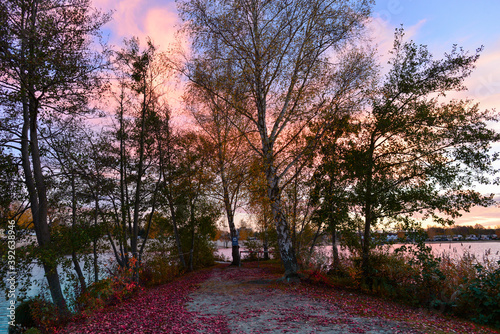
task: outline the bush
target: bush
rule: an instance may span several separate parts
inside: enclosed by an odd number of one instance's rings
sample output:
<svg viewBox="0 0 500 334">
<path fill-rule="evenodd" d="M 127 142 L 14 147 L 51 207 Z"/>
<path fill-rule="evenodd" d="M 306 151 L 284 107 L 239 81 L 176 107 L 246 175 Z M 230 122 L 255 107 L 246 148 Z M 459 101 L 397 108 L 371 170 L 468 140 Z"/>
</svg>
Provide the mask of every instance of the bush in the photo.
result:
<svg viewBox="0 0 500 334">
<path fill-rule="evenodd" d="M 383 296 L 402 301 L 407 304 L 429 306 L 439 300 L 440 294 L 445 277 L 440 268 L 441 259 L 433 256 L 429 248 L 409 246 L 411 247 L 404 247 L 392 253 L 388 247 L 378 247 L 370 252 L 369 263 L 368 279 L 364 278 L 361 266 L 362 260 L 360 256 L 341 257 L 339 266 L 328 271 L 330 278 L 336 284 L 358 289 L 362 289 Z"/>
<path fill-rule="evenodd" d="M 498 261 L 498 267 L 493 271 L 485 270 L 484 266 L 476 263 L 477 277 L 471 280 L 467 280 L 460 290 L 457 300 L 455 305 L 458 313 L 469 318 L 475 322 L 500 328 L 500 261 Z"/>
<path fill-rule="evenodd" d="M 243 260 L 248 261 L 257 261 L 259 256 L 261 256 L 257 253 L 262 250 L 262 246 L 259 240 L 246 240 L 245 243 L 245 247 L 247 251 L 249 251 L 248 255 L 244 255 L 244 256 Z"/>
<path fill-rule="evenodd" d="M 92 312 L 103 308 L 110 300 L 113 293 L 112 281 L 111 278 L 107 278 L 94 283 L 87 288 L 87 290 L 78 297 L 76 302 L 79 310 L 86 312 Z"/>
<path fill-rule="evenodd" d="M 421 243 L 416 245 L 404 246 L 393 252 L 379 248 L 371 252 L 369 262 L 370 266 L 371 292 L 417 306 L 422 306 L 439 309 L 441 311 L 468 318 L 477 323 L 500 328 L 500 261 L 494 263 L 486 258 L 480 263 L 473 255 L 466 253 L 460 257 L 452 257 L 448 255 L 437 257 L 432 254 L 430 248 Z M 361 258 L 354 256 L 340 258 L 340 267 L 329 271 L 328 279 L 335 284 L 353 288 L 367 289 L 362 284 Z M 312 276 L 314 281 L 319 276 L 313 271 Z"/>
<path fill-rule="evenodd" d="M 402 301 L 414 305 L 418 304 L 422 301 L 417 297 L 421 295 L 417 291 L 422 288 L 418 283 L 419 268 L 411 263 L 412 258 L 406 254 L 400 253 L 389 253 L 389 251 L 380 249 L 371 253 L 369 261 L 371 268 L 370 272 L 372 285 L 370 292 Z M 361 272 L 361 267 L 358 271 Z"/>
<path fill-rule="evenodd" d="M 207 238 L 199 237 L 196 241 L 196 246 L 193 253 L 194 263 L 193 265 L 194 269 L 199 269 L 215 265 L 215 257 L 214 255 L 217 251 L 217 247 Z"/>
<path fill-rule="evenodd" d="M 21 304 L 16 307 L 15 316 L 15 324 L 24 328 L 30 328 L 36 326 L 36 323 L 34 318 L 33 317 L 32 311 L 34 300 L 31 299 L 21 302 Z"/>
<path fill-rule="evenodd" d="M 441 269 L 441 258 L 433 256 L 431 247 L 426 246 L 423 242 L 418 242 L 417 244 L 409 246 L 403 246 L 395 251 L 395 254 L 402 253 L 407 257 L 407 264 L 411 270 L 412 276 L 409 281 L 411 293 L 417 297 L 414 301 L 417 304 L 428 306 L 439 305 L 443 283 L 446 278 Z"/>
<path fill-rule="evenodd" d="M 118 267 L 111 277 L 99 281 L 89 286 L 86 291 L 81 294 L 77 299 L 76 303 L 77 309 L 84 313 L 91 313 L 97 310 L 101 309 L 105 306 L 118 303 L 129 298 L 139 289 L 139 285 L 133 278 L 136 271 L 140 277 L 142 269 L 139 268 L 136 260 L 133 258 L 129 260 L 128 267 L 122 268 Z"/>
<path fill-rule="evenodd" d="M 172 261 L 171 257 L 166 257 L 161 254 L 155 254 L 149 258 L 143 263 L 143 267 L 142 271 L 140 275 L 140 282 L 146 286 L 152 286 L 164 284 L 169 282 L 180 275 L 182 272 L 176 262 L 177 261 Z"/>
<path fill-rule="evenodd" d="M 36 328 L 29 328 L 28 330 L 23 333 L 25 334 L 41 334 L 40 330 Z"/>
<path fill-rule="evenodd" d="M 51 315 L 42 313 L 52 312 L 53 308 L 49 307 L 45 309 L 41 308 L 42 301 L 39 297 L 34 299 L 29 299 L 22 302 L 16 307 L 15 314 L 15 327 L 9 326 L 9 334 L 27 333 L 36 334 L 41 333 L 37 326 L 39 326 L 42 328 L 48 326 L 53 326 L 53 323 L 48 323 L 46 319 Z M 35 320 L 35 314 L 38 317 Z"/>
<path fill-rule="evenodd" d="M 54 332 L 63 325 L 70 319 L 70 314 L 62 314 L 53 303 L 48 301 L 41 297 L 36 297 L 30 301 L 30 311 L 38 329 L 45 333 L 50 333 Z"/>
</svg>

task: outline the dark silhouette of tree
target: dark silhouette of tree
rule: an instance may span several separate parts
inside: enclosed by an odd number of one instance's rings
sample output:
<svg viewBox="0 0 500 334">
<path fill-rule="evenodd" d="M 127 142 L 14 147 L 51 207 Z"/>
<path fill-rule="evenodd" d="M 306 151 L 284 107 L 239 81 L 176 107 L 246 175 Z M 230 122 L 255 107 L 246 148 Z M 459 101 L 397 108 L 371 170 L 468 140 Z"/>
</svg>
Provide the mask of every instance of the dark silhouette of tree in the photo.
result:
<svg viewBox="0 0 500 334">
<path fill-rule="evenodd" d="M 479 54 L 470 55 L 455 47 L 442 60 L 434 60 L 425 46 L 418 46 L 411 42 L 403 42 L 403 29 L 396 31 L 391 68 L 385 79 L 373 92 L 369 108 L 356 119 L 350 121 L 358 129 L 347 138 L 341 158 L 331 164 L 340 164 L 342 177 L 350 181 L 348 186 L 350 209 L 353 214 L 364 218 L 364 227 L 362 245 L 362 265 L 365 276 L 369 277 L 370 267 L 371 229 L 383 221 L 410 225 L 415 223 L 411 216 L 418 214 L 422 219 L 431 218 L 444 225 L 452 223 L 452 219 L 460 216 L 460 210 L 468 210 L 474 205 L 492 205 L 492 197 L 473 190 L 474 182 L 488 183 L 495 172 L 492 164 L 498 157 L 490 152 L 491 144 L 499 140 L 500 135 L 488 127 L 488 122 L 498 121 L 498 115 L 491 111 L 481 111 L 477 105 L 467 100 L 444 101 L 447 92 L 464 89 L 463 81 L 471 72 Z"/>
<path fill-rule="evenodd" d="M 41 254 L 46 254 L 40 259 L 46 274 L 52 299 L 60 310 L 66 310 L 55 263 L 52 259 L 58 248 L 51 242 L 51 235 L 47 218 L 48 211 L 47 188 L 42 159 L 43 155 L 40 131 L 46 126 L 50 126 L 51 119 L 61 117 L 85 110 L 89 99 L 100 85 L 102 80 L 99 72 L 106 64 L 106 53 L 96 52 L 91 44 L 98 35 L 100 27 L 110 18 L 94 10 L 88 0 L 6 0 L 0 4 L 1 35 L 0 40 L 0 99 L 3 129 L 11 135 L 11 144 L 20 150 L 25 182 L 28 192 L 35 230 Z"/>
</svg>

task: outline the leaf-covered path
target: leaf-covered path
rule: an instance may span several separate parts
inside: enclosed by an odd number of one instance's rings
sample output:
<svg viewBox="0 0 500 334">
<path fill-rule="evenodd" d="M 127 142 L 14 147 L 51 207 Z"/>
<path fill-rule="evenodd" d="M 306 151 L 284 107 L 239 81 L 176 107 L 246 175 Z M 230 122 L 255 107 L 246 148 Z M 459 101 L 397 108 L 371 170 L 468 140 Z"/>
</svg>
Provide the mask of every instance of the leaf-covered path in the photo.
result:
<svg viewBox="0 0 500 334">
<path fill-rule="evenodd" d="M 477 326 L 468 322 L 447 318 L 437 314 L 403 306 L 377 298 L 336 289 L 315 286 L 305 283 L 285 283 L 277 281 L 279 273 L 271 267 L 258 267 L 254 264 L 249 264 L 242 268 L 222 266 L 188 275 L 172 283 L 143 292 L 138 296 L 124 303 L 101 312 L 83 321 L 69 325 L 62 333 L 239 333 L 400 333 L 498 333 L 493 330 Z"/>
</svg>

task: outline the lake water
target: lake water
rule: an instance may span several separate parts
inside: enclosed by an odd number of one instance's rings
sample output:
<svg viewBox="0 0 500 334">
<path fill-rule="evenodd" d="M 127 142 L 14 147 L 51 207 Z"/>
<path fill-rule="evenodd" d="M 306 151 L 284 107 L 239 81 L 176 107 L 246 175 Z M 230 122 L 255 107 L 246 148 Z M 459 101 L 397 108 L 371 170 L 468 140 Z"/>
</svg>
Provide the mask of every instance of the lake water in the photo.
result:
<svg viewBox="0 0 500 334">
<path fill-rule="evenodd" d="M 29 288 L 27 292 L 27 297 L 32 297 L 36 296 L 40 294 L 40 286 L 47 286 L 46 280 L 44 277 L 44 271 L 42 267 L 35 264 L 31 271 L 32 276 L 31 280 L 32 284 Z M 7 317 L 10 311 L 6 308 L 10 305 L 8 299 L 7 301 L 4 291 L 0 291 L 0 334 L 8 333 L 8 322 L 11 320 Z M 111 254 L 107 254 L 99 257 L 99 264 L 101 276 L 106 274 L 105 269 L 105 263 L 109 263 L 114 258 Z M 63 291 L 66 285 L 66 281 L 64 279 L 64 275 L 60 274 L 63 272 L 61 266 L 57 267 L 61 278 Z M 84 263 L 83 261 L 79 263 L 83 271 L 84 268 Z M 93 274 L 88 276 L 87 282 L 91 281 L 89 280 L 91 275 L 93 278 Z M 18 293 L 16 290 L 16 297 Z"/>
<path fill-rule="evenodd" d="M 468 253 L 475 256 L 477 260 L 482 262 L 485 256 L 487 256 L 489 260 L 496 261 L 500 261 L 500 241 L 473 241 L 471 242 L 433 242 L 425 244 L 431 246 L 434 254 L 437 256 L 444 254 L 454 257 L 460 257 L 466 253 Z M 226 258 L 231 259 L 232 248 L 221 248 L 217 251 Z M 330 246 L 320 246 L 319 249 L 327 255 L 331 255 L 332 247 Z M 403 244 L 394 244 L 389 246 L 392 250 L 399 247 Z"/>
<path fill-rule="evenodd" d="M 496 261 L 500 261 L 500 241 L 478 241 L 476 242 L 453 242 L 431 243 L 427 244 L 433 248 L 435 255 L 447 254 L 453 257 L 459 257 L 466 253 L 473 254 L 479 261 L 483 261 L 483 257 L 486 256 L 491 260 Z M 9 317 L 7 319 L 9 302 L 5 298 L 5 294 L 2 292 L 0 296 L 0 333 L 8 333 L 8 325 Z M 33 275 L 33 281 L 39 281 L 44 279 L 44 274 L 43 269 L 39 266 L 34 266 L 32 273 Z M 231 259 L 232 248 L 220 248 L 218 252 L 227 259 Z M 30 287 L 28 294 L 30 296 L 34 296 L 40 292 L 38 285 Z M 327 255 L 331 253 L 331 246 L 322 246 L 321 248 Z M 109 260 L 111 256 L 104 256 L 103 261 Z M 401 245 L 396 244 L 391 246 L 393 249 Z"/>
</svg>

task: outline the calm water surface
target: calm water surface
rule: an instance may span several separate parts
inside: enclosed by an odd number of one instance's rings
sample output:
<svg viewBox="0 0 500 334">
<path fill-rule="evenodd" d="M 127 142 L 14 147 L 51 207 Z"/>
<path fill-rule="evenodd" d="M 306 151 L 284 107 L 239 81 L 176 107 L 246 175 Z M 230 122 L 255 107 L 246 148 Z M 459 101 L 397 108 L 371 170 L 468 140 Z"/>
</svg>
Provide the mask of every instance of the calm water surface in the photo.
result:
<svg viewBox="0 0 500 334">
<path fill-rule="evenodd" d="M 460 257 L 465 254 L 468 253 L 475 256 L 477 260 L 482 262 L 486 255 L 489 260 L 496 261 L 500 261 L 500 241 L 479 241 L 475 242 L 438 242 L 428 243 L 425 245 L 431 246 L 435 255 L 438 256 L 445 254 L 454 257 Z M 226 258 L 231 260 L 231 248 L 221 248 L 217 251 Z M 323 246 L 317 247 L 327 255 L 331 254 L 332 248 L 331 246 Z M 395 244 L 390 246 L 391 249 L 399 248 L 403 244 Z"/>
<path fill-rule="evenodd" d="M 32 284 L 29 288 L 27 292 L 27 296 L 32 297 L 37 296 L 40 292 L 40 286 L 47 286 L 47 284 L 44 275 L 44 271 L 42 267 L 35 264 L 31 272 L 33 277 L 31 278 Z M 8 322 L 11 320 L 7 316 L 10 311 L 6 308 L 10 305 L 8 299 L 7 301 L 4 291 L 0 291 L 0 334 L 8 334 Z M 104 267 L 104 263 L 109 262 L 113 257 L 109 255 L 103 255 L 99 260 L 101 277 L 103 273 L 105 275 Z M 66 285 L 66 281 L 63 278 L 62 280 L 62 284 L 63 292 Z M 62 268 L 59 265 L 58 270 L 62 278 Z M 84 264 L 82 261 L 80 264 L 83 270 Z M 16 291 L 17 296 L 18 291 Z"/>
</svg>

